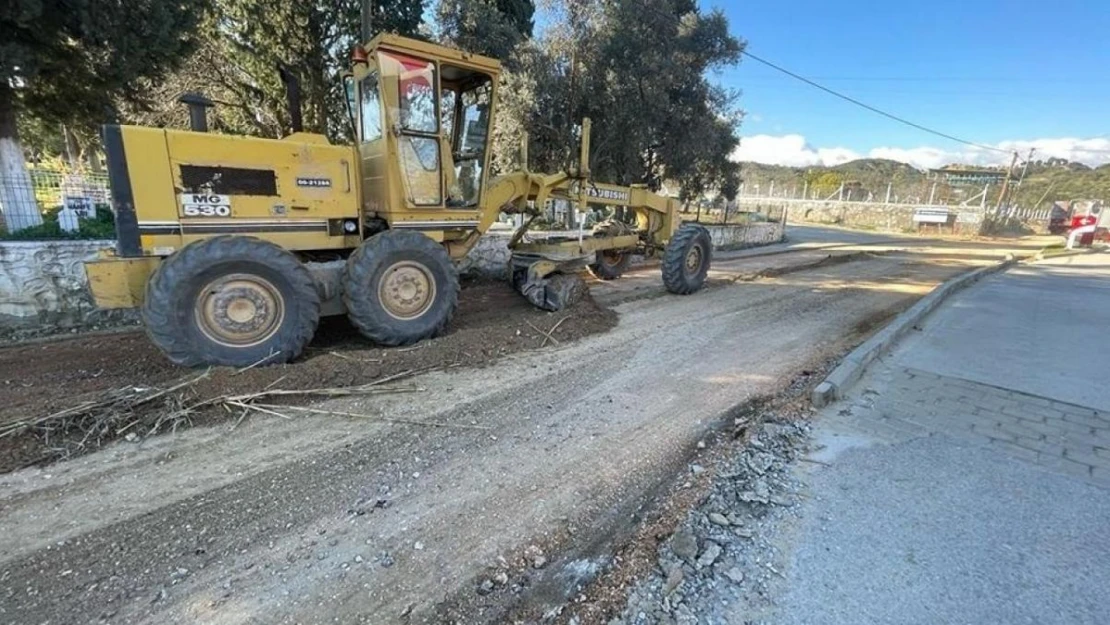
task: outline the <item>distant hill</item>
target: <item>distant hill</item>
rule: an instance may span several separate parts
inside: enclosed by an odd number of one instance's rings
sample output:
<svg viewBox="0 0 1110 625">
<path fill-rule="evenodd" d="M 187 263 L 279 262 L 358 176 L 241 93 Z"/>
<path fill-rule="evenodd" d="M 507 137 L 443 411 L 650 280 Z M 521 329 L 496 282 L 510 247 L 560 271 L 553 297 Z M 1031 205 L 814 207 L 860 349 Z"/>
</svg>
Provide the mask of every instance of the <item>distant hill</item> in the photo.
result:
<svg viewBox="0 0 1110 625">
<path fill-rule="evenodd" d="M 835 166 L 793 167 L 744 162 L 741 169 L 745 194 L 768 194 L 773 182 L 775 195 L 790 195 L 800 197 L 803 189 L 807 189 L 809 197 L 837 197 L 842 182 L 845 187 L 845 199 L 882 201 L 886 196 L 888 183 L 892 200 L 908 202 L 926 202 L 933 191 L 936 203 L 957 204 L 983 191 L 983 184 L 948 184 L 939 180 L 934 192 L 934 179 L 928 171 L 919 170 L 908 164 L 886 159 L 859 159 Z M 1054 200 L 1095 199 L 1110 200 L 1110 164 L 1094 168 L 1060 159 L 1031 162 L 1023 182 L 1015 189 L 1013 204 L 1024 208 L 1045 207 Z M 988 206 L 997 202 L 1000 184 L 993 184 L 988 194 Z M 967 167 L 975 169 L 1002 171 L 1002 168 Z M 1019 166 L 1014 174 L 1014 184 L 1021 173 Z"/>
</svg>

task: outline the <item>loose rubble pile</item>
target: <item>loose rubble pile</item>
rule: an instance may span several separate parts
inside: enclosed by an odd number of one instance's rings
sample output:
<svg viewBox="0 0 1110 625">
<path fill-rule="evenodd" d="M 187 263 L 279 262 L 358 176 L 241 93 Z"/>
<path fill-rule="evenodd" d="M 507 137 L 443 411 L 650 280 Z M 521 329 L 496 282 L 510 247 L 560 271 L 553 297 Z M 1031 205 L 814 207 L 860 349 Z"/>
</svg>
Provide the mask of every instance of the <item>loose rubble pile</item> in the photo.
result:
<svg viewBox="0 0 1110 625">
<path fill-rule="evenodd" d="M 609 625 L 688 625 L 711 623 L 747 623 L 768 605 L 769 588 L 782 574 L 773 538 L 794 515 L 802 484 L 792 475 L 790 464 L 804 451 L 810 428 L 806 421 L 771 422 L 761 425 L 744 449 L 721 468 L 704 503 L 691 512 L 671 537 L 660 545 L 656 569 L 629 591 L 627 607 Z M 704 469 L 694 464 L 690 469 L 696 474 Z"/>
</svg>

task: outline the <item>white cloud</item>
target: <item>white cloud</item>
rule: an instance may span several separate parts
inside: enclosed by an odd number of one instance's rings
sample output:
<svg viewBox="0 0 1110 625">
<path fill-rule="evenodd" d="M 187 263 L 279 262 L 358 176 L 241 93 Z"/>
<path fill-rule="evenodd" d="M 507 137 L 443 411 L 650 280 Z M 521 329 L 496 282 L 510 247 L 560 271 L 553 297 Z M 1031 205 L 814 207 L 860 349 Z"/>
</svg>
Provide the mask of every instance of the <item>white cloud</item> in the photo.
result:
<svg viewBox="0 0 1110 625">
<path fill-rule="evenodd" d="M 1050 138 L 1031 140 L 1005 141 L 992 146 L 1004 151 L 987 150 L 973 147 L 951 150 L 928 146 L 908 148 L 877 146 L 864 155 L 844 147 L 818 148 L 811 146 L 801 134 L 778 135 L 756 135 L 742 138 L 740 145 L 733 154 L 734 160 L 793 166 L 835 165 L 863 157 L 882 158 L 905 162 L 922 169 L 939 167 L 951 163 L 979 165 L 1008 165 L 1011 152 L 1016 150 L 1024 159 L 1030 148 L 1035 148 L 1034 159 L 1062 158 L 1092 166 L 1110 163 L 1110 138 Z"/>
<path fill-rule="evenodd" d="M 845 148 L 816 149 L 810 146 L 802 135 L 792 134 L 783 136 L 757 135 L 742 138 L 740 145 L 733 154 L 734 160 L 786 165 L 799 167 L 817 165 L 834 165 L 860 158 L 858 154 Z"/>
</svg>

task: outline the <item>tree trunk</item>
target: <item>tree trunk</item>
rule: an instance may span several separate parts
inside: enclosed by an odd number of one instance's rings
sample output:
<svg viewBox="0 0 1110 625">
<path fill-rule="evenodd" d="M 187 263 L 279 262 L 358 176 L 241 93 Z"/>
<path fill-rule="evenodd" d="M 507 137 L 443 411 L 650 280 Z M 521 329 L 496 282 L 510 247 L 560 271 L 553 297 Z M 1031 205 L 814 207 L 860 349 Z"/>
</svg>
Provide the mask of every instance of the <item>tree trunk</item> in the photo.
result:
<svg viewBox="0 0 1110 625">
<path fill-rule="evenodd" d="M 14 94 L 5 81 L 0 81 L 0 206 L 7 230 L 11 232 L 42 224 L 42 217 L 35 200 L 30 176 L 27 169 L 17 130 L 14 102 Z"/>
</svg>

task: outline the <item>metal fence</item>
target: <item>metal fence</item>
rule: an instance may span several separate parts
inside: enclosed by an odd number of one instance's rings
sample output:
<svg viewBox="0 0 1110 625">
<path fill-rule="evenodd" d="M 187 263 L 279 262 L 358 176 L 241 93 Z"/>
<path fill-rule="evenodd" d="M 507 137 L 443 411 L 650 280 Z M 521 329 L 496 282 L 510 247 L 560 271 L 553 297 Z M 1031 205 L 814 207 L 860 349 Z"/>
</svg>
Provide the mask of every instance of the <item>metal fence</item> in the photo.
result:
<svg viewBox="0 0 1110 625">
<path fill-rule="evenodd" d="M 50 219 L 63 209 L 68 208 L 79 217 L 94 217 L 98 206 L 111 208 L 107 174 L 92 172 L 61 172 L 53 170 L 30 169 L 25 176 L 0 176 L 0 231 L 14 232 L 41 223 L 43 217 Z"/>
</svg>

